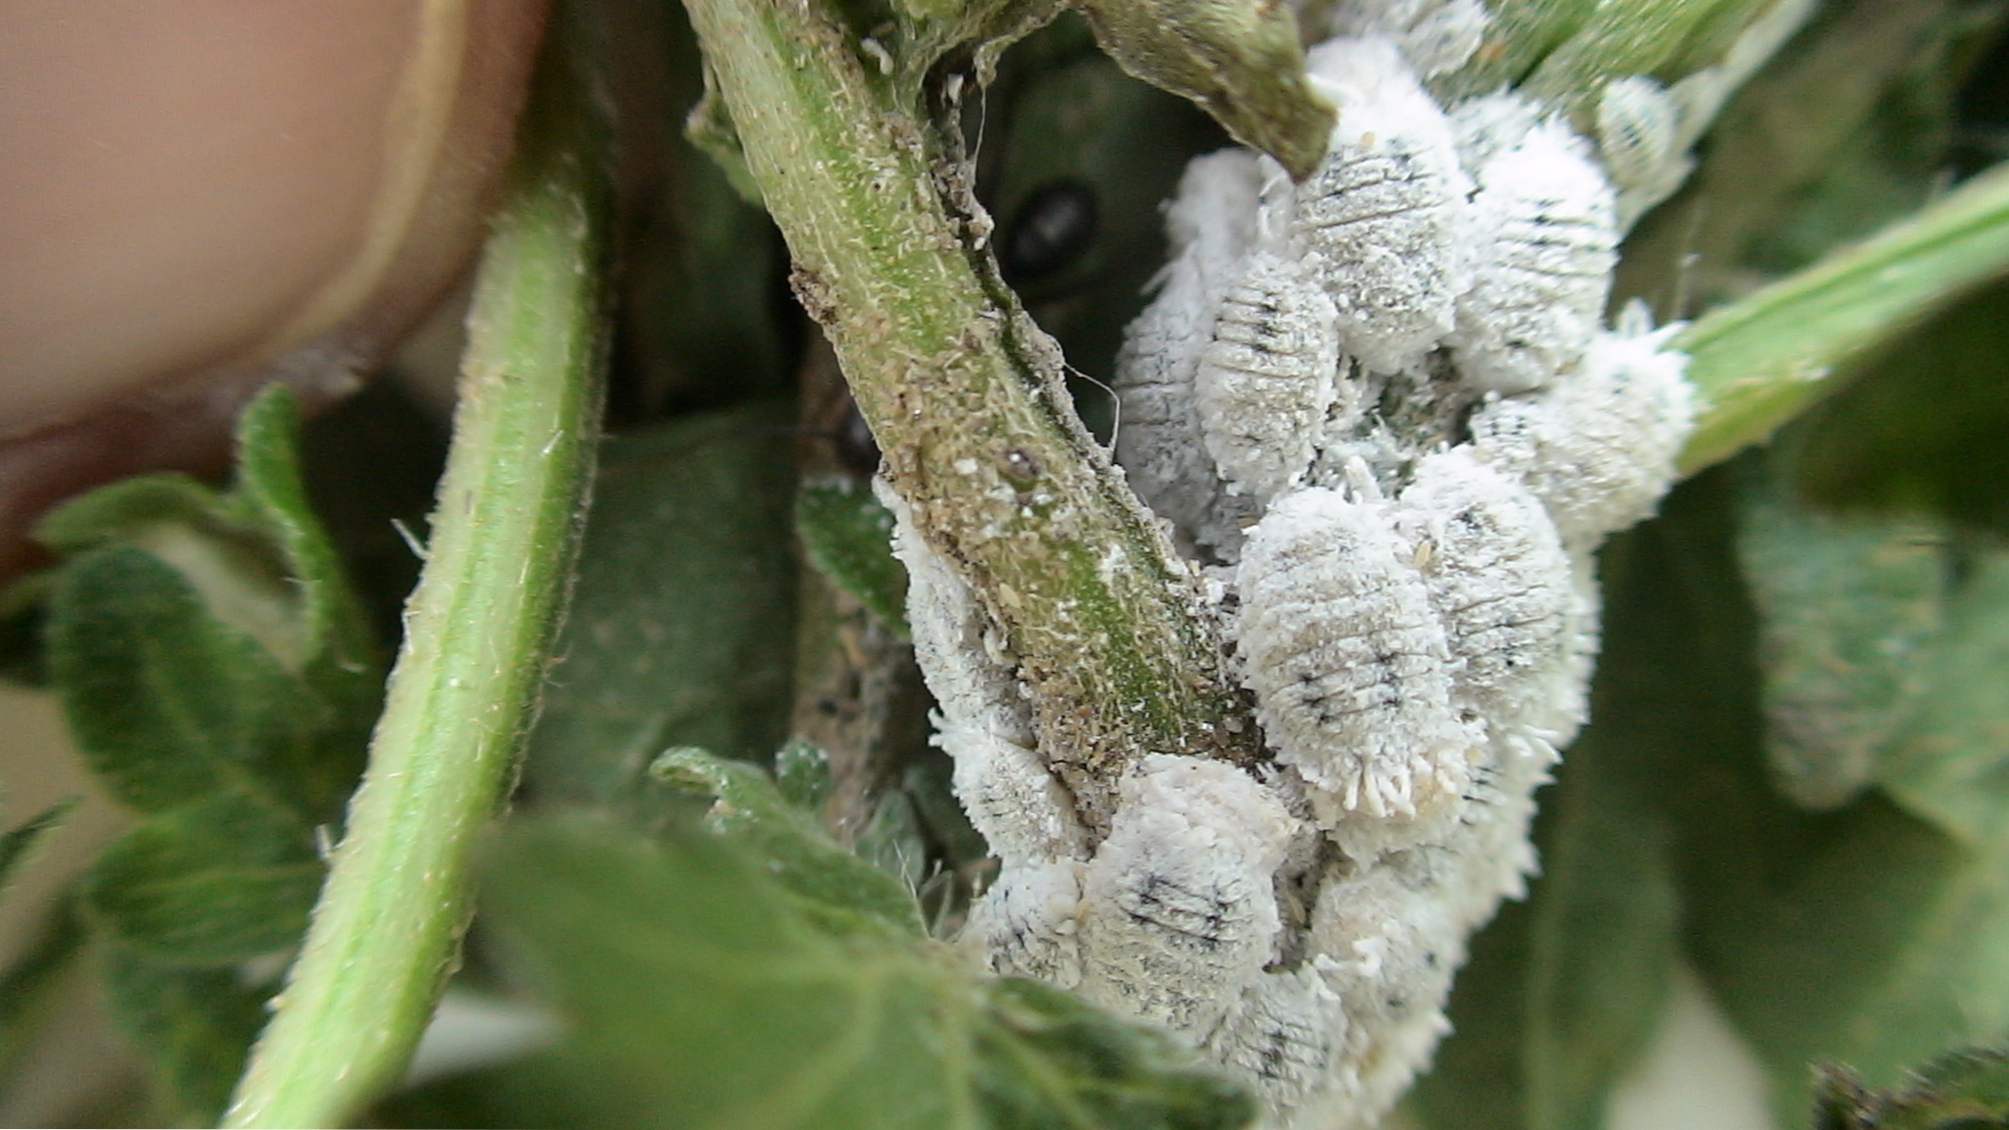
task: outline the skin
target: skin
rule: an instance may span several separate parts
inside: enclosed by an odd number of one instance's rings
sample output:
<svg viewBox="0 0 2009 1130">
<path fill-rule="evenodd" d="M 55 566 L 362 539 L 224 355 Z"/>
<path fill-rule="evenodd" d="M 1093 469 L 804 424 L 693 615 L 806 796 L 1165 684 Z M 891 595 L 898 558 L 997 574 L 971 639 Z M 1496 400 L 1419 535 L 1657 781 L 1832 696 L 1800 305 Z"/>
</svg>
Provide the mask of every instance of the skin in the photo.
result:
<svg viewBox="0 0 2009 1130">
<path fill-rule="evenodd" d="M 12 576 L 38 560 L 25 532 L 48 505 L 111 478 L 162 468 L 215 469 L 237 406 L 272 378 L 292 383 L 312 408 L 354 389 L 459 279 L 481 238 L 484 210 L 499 181 L 546 15 L 542 0 L 95 0 L 15 0 L 0 15 L 0 248 L 0 500 L 0 577 Z"/>
</svg>

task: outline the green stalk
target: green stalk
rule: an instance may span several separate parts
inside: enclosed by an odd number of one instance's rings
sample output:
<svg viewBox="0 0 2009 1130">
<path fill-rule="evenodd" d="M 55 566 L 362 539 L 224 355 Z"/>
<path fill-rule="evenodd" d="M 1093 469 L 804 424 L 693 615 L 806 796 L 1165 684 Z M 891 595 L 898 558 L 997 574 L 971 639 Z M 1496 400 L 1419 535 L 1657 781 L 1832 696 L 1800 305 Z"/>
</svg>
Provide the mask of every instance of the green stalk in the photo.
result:
<svg viewBox="0 0 2009 1130">
<path fill-rule="evenodd" d="M 1682 474 L 1693 474 L 1765 439 L 1816 401 L 1845 385 L 1852 363 L 1862 360 L 1983 284 L 2009 271 L 2009 165 L 1974 178 L 1940 201 L 1869 240 L 1706 315 L 1675 338 L 1674 346 L 1691 354 L 1689 374 L 1703 401 L 1698 426 L 1679 460 Z"/>
<path fill-rule="evenodd" d="M 436 1003 L 470 913 L 469 861 L 476 834 L 498 808 L 511 785 L 565 596 L 593 463 L 601 392 L 600 338 L 605 205 L 595 126 L 562 49 L 551 45 L 526 114 L 503 205 L 480 264 L 447 469 L 441 483 L 426 566 L 405 615 L 406 635 L 371 744 L 369 762 L 301 953 L 224 1119 L 228 1127 L 339 1125 L 400 1077 Z"/>
<path fill-rule="evenodd" d="M 1253 727 L 1230 728 L 1239 706 L 1207 609 L 1170 543 L 1072 413 L 1057 347 L 1031 323 L 996 275 L 953 140 L 937 133 L 866 60 L 827 0 L 686 0 L 756 185 L 794 254 L 796 291 L 831 340 L 850 385 L 886 456 L 886 470 L 929 542 L 956 565 L 1003 627 L 1030 686 L 1041 740 L 1092 826 L 1105 817 L 1124 767 L 1148 752 L 1254 756 Z"/>
</svg>

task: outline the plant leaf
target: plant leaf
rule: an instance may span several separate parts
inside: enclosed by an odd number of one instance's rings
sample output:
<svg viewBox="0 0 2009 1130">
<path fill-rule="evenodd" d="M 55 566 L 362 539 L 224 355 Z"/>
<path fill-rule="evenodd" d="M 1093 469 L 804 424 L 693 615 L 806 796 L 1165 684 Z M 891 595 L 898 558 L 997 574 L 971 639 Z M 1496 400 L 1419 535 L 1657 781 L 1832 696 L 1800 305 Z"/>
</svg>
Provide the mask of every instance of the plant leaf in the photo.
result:
<svg viewBox="0 0 2009 1130">
<path fill-rule="evenodd" d="M 1999 1049 L 1976 1049 L 1949 1053 L 1916 1072 L 1902 1089 L 1881 1093 L 1868 1090 L 1853 1072 L 1839 1068 L 1823 1068 L 1818 1075 L 1815 1130 L 1984 1130 L 2009 1124 L 2009 1054 Z"/>
<path fill-rule="evenodd" d="M 775 755 L 774 779 L 781 796 L 790 804 L 809 812 L 818 811 L 828 796 L 832 786 L 829 754 L 819 747 L 798 739 L 790 739 Z"/>
<path fill-rule="evenodd" d="M 1851 520 L 1821 516 L 1794 505 L 1776 485 L 1753 488 L 1745 499 L 1738 540 L 1741 567 L 1758 612 L 1767 758 L 1777 787 L 1796 803 L 1815 809 L 1837 808 L 1875 781 L 1892 742 L 1911 717 L 1929 679 L 1927 659 L 1943 628 L 1946 570 L 1939 529 L 1923 523 Z"/>
<path fill-rule="evenodd" d="M 906 573 L 891 551 L 892 514 L 874 498 L 868 485 L 850 482 L 831 482 L 806 485 L 797 493 L 794 522 L 808 560 L 837 587 L 853 596 L 882 622 L 904 637 L 909 631 L 905 613 Z"/>
<path fill-rule="evenodd" d="M 244 797 L 225 793 L 152 816 L 107 848 L 90 871 L 81 891 L 86 912 L 115 940 L 149 962 L 167 965 L 221 966 L 240 962 L 294 945 L 303 932 L 325 870 L 308 835 L 292 812 L 277 811 Z"/>
<path fill-rule="evenodd" d="M 249 635 L 215 618 L 186 576 L 145 550 L 108 546 L 90 551 L 66 565 L 51 605 L 50 660 L 72 731 L 88 763 L 117 797 L 144 811 L 158 811 L 233 790 L 299 813 L 303 822 L 317 819 L 326 798 L 309 787 L 320 751 L 310 737 L 327 717 L 327 707 Z"/>
<path fill-rule="evenodd" d="M 698 745 L 732 757 L 766 758 L 784 737 L 793 649 L 794 566 L 790 549 L 789 410 L 781 404 L 764 403 L 679 420 L 649 433 L 606 441 L 569 612 L 556 652 L 564 658 L 545 691 L 542 715 L 532 738 L 524 778 L 538 799 L 618 803 L 648 792 L 644 775 L 651 758 L 668 746 Z"/>
<path fill-rule="evenodd" d="M 514 828 L 492 854 L 482 901 L 490 924 L 576 1021 L 568 1064 L 589 1080 L 575 1124 L 785 1130 L 790 1127 L 849 1128 L 1108 1127 L 1232 1127 L 1252 1121 L 1253 1101 L 1193 1062 L 1167 1038 L 1098 1015 L 1051 989 L 982 978 L 927 942 L 821 935 L 759 868 L 713 837 L 680 838 L 665 845 L 600 827 L 548 823 Z"/>
<path fill-rule="evenodd" d="M 789 803 L 766 773 L 750 764 L 722 760 L 695 748 L 666 751 L 652 766 L 652 776 L 683 793 L 714 798 L 703 820 L 707 829 L 740 845 L 760 862 L 767 875 L 800 901 L 801 912 L 815 916 L 826 929 L 864 930 L 916 937 L 922 932 L 919 911 L 907 882 L 844 849 L 829 839 L 814 814 Z"/>
<path fill-rule="evenodd" d="M 264 992 L 246 986 L 235 970 L 193 970 L 157 965 L 124 948 L 113 945 L 105 956 L 105 984 L 112 1015 L 125 1035 L 149 1061 L 162 1102 L 173 1119 L 183 1124 L 211 1125 L 222 1112 L 251 1043 L 265 1019 Z"/>
<path fill-rule="evenodd" d="M 1602 712 L 1625 711 L 1657 725 L 1664 737 L 1631 750 L 1641 772 L 1651 776 L 1673 822 L 1687 955 L 1771 1070 L 1780 1118 L 1797 1121 L 1810 1107 L 1808 1062 L 1831 1059 L 1855 1065 L 1876 1086 L 1891 1083 L 1903 1067 L 1952 1046 L 1990 1037 L 2009 1025 L 2009 834 L 1998 828 L 1990 842 L 1970 849 L 1873 794 L 1836 814 L 1809 814 L 1778 795 L 1766 781 L 1754 618 L 1741 584 L 1732 544 L 1732 475 L 1716 475 L 1675 492 L 1661 521 L 1642 527 L 1608 549 L 1608 664 L 1635 672 L 1633 690 L 1598 702 Z"/>
</svg>

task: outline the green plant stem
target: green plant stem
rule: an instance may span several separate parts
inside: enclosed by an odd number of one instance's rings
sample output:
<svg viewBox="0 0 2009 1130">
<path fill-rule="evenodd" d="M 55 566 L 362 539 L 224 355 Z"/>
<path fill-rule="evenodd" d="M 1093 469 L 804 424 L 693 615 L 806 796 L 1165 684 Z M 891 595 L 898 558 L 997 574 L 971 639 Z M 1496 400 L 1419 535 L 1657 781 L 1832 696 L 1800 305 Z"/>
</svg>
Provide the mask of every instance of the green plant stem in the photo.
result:
<svg viewBox="0 0 2009 1130">
<path fill-rule="evenodd" d="M 894 96 L 892 83 L 867 67 L 826 0 L 687 0 L 687 6 L 764 202 L 794 252 L 796 292 L 831 340 L 848 381 L 886 456 L 886 472 L 931 544 L 957 566 L 1004 628 L 1032 695 L 1042 745 L 1093 827 L 1105 816 L 1124 766 L 1150 751 L 1253 757 L 1253 727 L 1229 728 L 1240 706 L 1223 666 L 1222 649 L 1193 580 L 1164 535 L 1072 413 L 1057 347 L 1034 327 L 997 277 L 955 142 Z"/>
<path fill-rule="evenodd" d="M 300 956 L 224 1119 L 228 1126 L 323 1126 L 339 1124 L 400 1077 L 438 998 L 470 911 L 468 865 L 476 834 L 498 807 L 511 783 L 565 595 L 593 460 L 601 389 L 599 347 L 605 206 L 594 124 L 555 45 L 548 53 L 521 132 L 506 197 L 480 264 L 448 463 L 441 485 L 426 566 L 406 611 L 406 636 L 370 748 L 369 763 Z"/>
<path fill-rule="evenodd" d="M 1703 401 L 1698 425 L 1679 461 L 1682 474 L 1693 474 L 1767 438 L 1778 428 L 1845 383 L 1852 366 L 1976 288 L 2009 270 L 2009 165 L 1976 177 L 1932 206 L 1861 244 L 1706 315 L 1676 337 L 1673 344 L 1691 355 L 1689 374 Z"/>
</svg>

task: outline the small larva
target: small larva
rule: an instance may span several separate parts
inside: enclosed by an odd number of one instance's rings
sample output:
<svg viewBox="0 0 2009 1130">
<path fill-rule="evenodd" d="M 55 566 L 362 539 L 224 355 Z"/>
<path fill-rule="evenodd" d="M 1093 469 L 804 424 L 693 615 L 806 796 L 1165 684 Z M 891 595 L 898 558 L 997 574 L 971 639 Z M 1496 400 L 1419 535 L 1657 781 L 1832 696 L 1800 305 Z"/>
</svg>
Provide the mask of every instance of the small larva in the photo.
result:
<svg viewBox="0 0 2009 1130">
<path fill-rule="evenodd" d="M 1391 43 L 1378 39 L 1336 39 L 1308 52 L 1307 67 L 1341 110 L 1327 158 L 1295 194 L 1293 238 L 1321 261 L 1320 273 L 1337 309 L 1343 349 L 1373 371 L 1392 372 L 1408 367 L 1441 342 L 1454 326 L 1453 300 L 1465 283 L 1457 248 L 1457 215 L 1468 190 L 1447 120 Z"/>
<path fill-rule="evenodd" d="M 1543 502 L 1568 548 L 1588 550 L 1605 537 L 1650 515 L 1675 477 L 1675 458 L 1694 421 L 1694 393 L 1685 379 L 1686 355 L 1663 347 L 1674 327 L 1649 332 L 1644 308 L 1636 305 L 1621 315 L 1619 330 L 1595 336 L 1577 374 L 1535 394 L 1495 399 L 1482 405 L 1470 422 L 1473 447 L 1480 458 L 1520 480 Z"/>
<path fill-rule="evenodd" d="M 1453 683 L 1454 702 L 1495 723 L 1520 721 L 1547 690 L 1549 675 L 1564 664 L 1573 599 L 1571 564 L 1543 507 L 1526 489 L 1477 459 L 1468 448 L 1454 448 L 1420 460 L 1412 484 L 1401 494 L 1398 526 L 1409 540 L 1456 665 Z"/>
<path fill-rule="evenodd" d="M 1614 194 L 1602 171 L 1590 160 L 1581 141 L 1558 119 L 1539 125 L 1515 145 L 1482 165 L 1468 223 L 1473 259 L 1472 286 L 1457 300 L 1457 328 L 1451 339 L 1462 377 L 1475 389 L 1516 393 L 1540 387 L 1578 361 L 1600 325 L 1618 258 Z"/>
<path fill-rule="evenodd" d="M 1273 881 L 1294 825 L 1280 803 L 1248 775 L 1224 762 L 1157 754 L 1146 758 L 1125 777 L 1109 834 L 1083 872 L 1080 933 L 1081 991 L 1086 999 L 1188 1034 L 1195 1042 L 1214 1027 L 1271 955 L 1280 926 Z"/>
<path fill-rule="evenodd" d="M 1465 64 L 1481 45 L 1491 18 L 1479 0 L 1338 0 L 1328 9 L 1327 24 L 1329 34 L 1340 36 L 1386 35 L 1394 39 L 1409 62 L 1426 78 L 1447 73 Z"/>
<path fill-rule="evenodd" d="M 1682 110 L 1666 86 L 1647 76 L 1629 76 L 1607 82 L 1599 97 L 1595 113 L 1595 126 L 1601 156 L 1617 188 L 1617 217 L 1621 230 L 1629 229 L 1637 217 L 1674 193 L 1692 170 L 1694 162 L 1686 151 L 1682 135 Z"/>
<path fill-rule="evenodd" d="M 1334 306 L 1298 262 L 1260 251 L 1253 253 L 1239 281 L 1227 290 L 1216 313 L 1212 338 L 1200 355 L 1195 380 L 1196 405 L 1206 448 L 1229 483 L 1239 491 L 1267 499 L 1294 483 L 1311 463 L 1318 435 L 1338 394 L 1355 390 L 1336 381 L 1340 359 Z"/>
<path fill-rule="evenodd" d="M 1334 1064 L 1348 1027 L 1340 998 L 1326 984 L 1323 972 L 1331 963 L 1316 959 L 1291 971 L 1265 972 L 1247 987 L 1223 1023 L 1207 1039 L 1205 1047 L 1215 1060 L 1253 1080 L 1263 1104 L 1273 1120 L 1298 1109 L 1312 1096 L 1341 1081 Z"/>
<path fill-rule="evenodd" d="M 1064 862 L 1006 867 L 988 891 L 972 907 L 961 941 L 978 949 L 988 969 L 1001 975 L 1033 977 L 1070 990 L 1081 982 L 1081 964 L 1076 934 L 1081 905 L 1080 864 Z"/>
<path fill-rule="evenodd" d="M 1244 680 L 1257 697 L 1257 715 L 1281 762 L 1294 768 L 1345 811 L 1403 823 L 1457 795 L 1469 736 L 1455 721 L 1450 700 L 1450 656 L 1442 627 L 1430 606 L 1426 589 L 1380 503 L 1350 500 L 1338 491 L 1313 487 L 1288 495 L 1274 503 L 1250 534 L 1236 575 L 1241 596 L 1238 641 L 1245 663 Z"/>
</svg>

